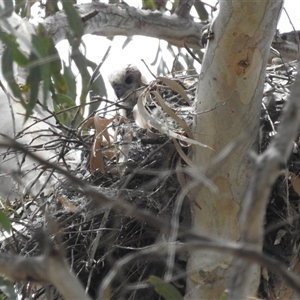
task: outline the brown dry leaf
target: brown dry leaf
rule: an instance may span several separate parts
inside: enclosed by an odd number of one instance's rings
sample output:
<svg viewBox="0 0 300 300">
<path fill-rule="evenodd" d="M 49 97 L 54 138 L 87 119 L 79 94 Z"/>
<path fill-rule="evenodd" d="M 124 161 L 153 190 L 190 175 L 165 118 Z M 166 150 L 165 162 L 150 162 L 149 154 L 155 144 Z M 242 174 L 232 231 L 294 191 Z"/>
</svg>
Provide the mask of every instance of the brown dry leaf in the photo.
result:
<svg viewBox="0 0 300 300">
<path fill-rule="evenodd" d="M 178 93 L 190 106 L 191 104 L 191 102 L 189 98 L 183 88 L 175 81 L 171 79 L 164 77 L 157 77 L 158 80 L 160 80 L 168 86 L 174 91 Z"/>
<path fill-rule="evenodd" d="M 89 119 L 85 120 L 79 129 L 79 133 L 80 133 L 84 130 L 89 130 L 91 128 L 95 128 L 94 121 L 94 117 L 90 117 Z"/>
<path fill-rule="evenodd" d="M 99 137 L 102 143 L 102 137 L 103 135 L 110 146 L 110 141 L 109 134 L 107 130 L 107 126 L 114 121 L 114 117 L 109 119 L 102 118 L 98 115 L 95 115 L 94 117 L 94 121 L 95 131 L 96 129 L 95 135 L 98 140 Z"/>
<path fill-rule="evenodd" d="M 91 174 L 95 174 L 93 173 L 98 169 L 103 174 L 105 174 L 104 161 L 103 155 L 101 149 L 101 139 L 95 138 L 95 140 L 93 146 L 92 152 L 90 156 L 90 170 Z"/>
<path fill-rule="evenodd" d="M 106 159 L 110 160 L 115 157 L 115 147 L 109 146 L 111 147 L 106 148 L 108 149 L 103 150 L 103 154 Z"/>
<path fill-rule="evenodd" d="M 296 193 L 300 196 L 300 179 L 295 173 L 291 172 L 289 172 L 289 177 L 291 181 L 293 187 Z"/>
<path fill-rule="evenodd" d="M 152 92 L 155 96 L 157 100 L 165 112 L 177 122 L 183 129 L 186 133 L 187 135 L 190 139 L 194 139 L 193 133 L 191 131 L 189 127 L 184 120 L 177 116 L 175 112 L 169 107 L 158 93 L 154 91 L 155 92 Z M 193 145 L 192 147 L 194 148 L 195 146 Z M 195 151 L 195 149 L 192 150 Z"/>
<path fill-rule="evenodd" d="M 66 198 L 62 196 L 58 196 L 58 198 L 57 199 L 60 204 L 67 210 L 72 213 L 74 213 L 77 209 L 77 207 L 73 204 Z"/>
<path fill-rule="evenodd" d="M 162 124 L 155 119 L 155 118 L 151 116 L 142 103 L 142 101 L 138 101 L 137 103 L 138 109 L 140 113 L 144 120 L 145 120 L 152 126 L 159 131 L 164 134 L 166 134 L 170 137 L 172 137 L 185 142 L 193 145 L 197 145 L 201 147 L 208 148 L 214 151 L 212 148 L 195 140 L 176 133 L 166 126 L 166 124 Z"/>
<path fill-rule="evenodd" d="M 104 158 L 101 147 L 110 146 L 110 139 L 109 134 L 107 128 L 108 125 L 113 122 L 114 118 L 115 117 L 108 119 L 102 118 L 98 115 L 94 115 L 93 119 L 95 131 L 95 137 L 94 142 L 92 148 L 92 152 L 90 156 L 90 170 L 91 174 L 95 174 L 94 173 L 97 169 L 103 174 L 105 174 L 104 159 Z M 107 151 L 106 156 L 110 158 L 113 156 Z M 103 141 L 103 137 L 104 137 L 106 141 Z"/>
</svg>

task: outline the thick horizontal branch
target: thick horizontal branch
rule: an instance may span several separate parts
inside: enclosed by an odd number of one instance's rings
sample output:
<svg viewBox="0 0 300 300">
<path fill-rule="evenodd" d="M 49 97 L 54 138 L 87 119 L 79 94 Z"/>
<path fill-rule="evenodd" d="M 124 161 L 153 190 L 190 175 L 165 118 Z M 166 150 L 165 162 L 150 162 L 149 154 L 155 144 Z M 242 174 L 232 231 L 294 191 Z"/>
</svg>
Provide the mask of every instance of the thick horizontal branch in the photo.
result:
<svg viewBox="0 0 300 300">
<path fill-rule="evenodd" d="M 140 35 L 162 39 L 175 46 L 182 47 L 186 44 L 189 48 L 202 48 L 200 38 L 204 24 L 194 22 L 191 18 L 181 17 L 176 14 L 168 16 L 157 11 L 143 10 L 129 6 L 99 3 L 89 3 L 75 6 L 84 24 L 84 33 L 105 36 L 109 36 L 122 35 L 127 36 Z M 47 30 L 52 36 L 56 43 L 66 38 L 66 34 L 69 30 L 68 20 L 64 12 L 62 11 L 45 19 L 44 24 Z"/>
</svg>

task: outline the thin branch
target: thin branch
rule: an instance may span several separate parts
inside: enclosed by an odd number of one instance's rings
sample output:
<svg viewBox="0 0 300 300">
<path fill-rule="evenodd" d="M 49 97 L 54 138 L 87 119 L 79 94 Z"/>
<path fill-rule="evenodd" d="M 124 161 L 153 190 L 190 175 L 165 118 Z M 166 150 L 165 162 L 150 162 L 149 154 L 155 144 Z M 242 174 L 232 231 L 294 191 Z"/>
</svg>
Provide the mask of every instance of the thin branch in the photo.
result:
<svg viewBox="0 0 300 300">
<path fill-rule="evenodd" d="M 174 243 L 173 247 L 176 249 L 176 252 L 184 252 L 199 249 L 206 249 L 215 250 L 226 255 L 233 255 L 242 259 L 248 264 L 252 265 L 256 263 L 266 267 L 275 273 L 283 277 L 286 283 L 290 286 L 300 295 L 300 283 L 298 278 L 293 273 L 289 272 L 284 264 L 268 257 L 249 245 L 243 244 L 239 244 L 214 238 L 203 238 L 196 234 L 186 232 L 186 236 L 194 236 L 190 239 L 187 239 L 186 243 Z M 163 255 L 167 253 L 169 249 L 168 243 L 160 243 L 139 251 L 129 254 L 117 261 L 103 280 L 100 287 L 99 292 L 98 299 L 104 299 L 107 290 L 113 281 L 120 273 L 121 269 L 130 263 L 138 260 L 144 257 L 149 257 L 149 259 L 153 259 L 159 255 Z M 246 299 L 238 296 L 234 299 Z M 191 271 L 199 271 L 196 269 Z"/>
<path fill-rule="evenodd" d="M 246 260 L 248 266 L 251 261 L 265 266 L 274 272 L 282 276 L 286 282 L 300 294 L 300 286 L 297 278 L 291 273 L 287 269 L 284 265 L 274 260 L 263 255 L 257 247 L 244 243 L 236 244 L 236 243 L 200 235 L 180 228 L 178 231 L 178 237 L 185 240 L 187 244 L 183 245 L 174 242 L 174 247 L 176 247 L 176 251 L 183 251 L 187 249 L 203 248 L 208 249 L 213 249 L 221 252 L 228 251 L 228 255 L 235 255 Z M 69 173 L 69 171 L 55 165 L 26 150 L 23 146 L 13 140 L 9 139 L 7 143 L 1 142 L 0 147 L 10 147 L 23 152 L 40 163 L 45 165 L 58 171 L 64 175 L 76 186 L 84 191 L 87 197 L 90 197 L 101 206 L 109 207 L 125 215 L 132 216 L 149 224 L 167 234 L 171 231 L 171 227 L 169 223 L 151 213 L 137 209 L 137 208 L 118 199 L 112 199 L 101 193 L 89 184 Z M 131 261 L 134 257 L 131 255 L 120 260 L 103 281 L 101 291 L 104 291 L 116 275 L 116 270 Z M 156 245 L 148 251 L 143 251 L 138 255 L 146 255 L 150 253 L 167 253 L 169 249 L 169 243 Z M 34 273 L 27 277 L 28 273 L 24 273 L 25 275 L 19 280 L 28 279 L 40 280 L 42 279 L 46 282 L 49 278 L 42 275 L 38 276 Z M 40 268 L 39 260 L 43 261 L 44 258 L 39 257 L 31 259 L 30 263 Z M 10 259 L 6 256 L 0 255 L 0 266 Z M 23 257 L 15 257 L 15 261 L 19 260 L 24 263 Z M 6 264 L 8 272 L 12 272 L 12 267 L 8 268 L 9 264 Z M 51 265 L 57 267 L 57 262 L 51 262 Z M 52 283 L 58 284 L 54 282 L 55 278 L 50 278 Z M 295 114 L 300 115 L 300 110 Z M 300 97 L 300 91 L 298 91 L 298 97 Z M 21 265 L 18 265 L 18 273 Z M 61 281 L 63 276 L 59 277 Z"/>
<path fill-rule="evenodd" d="M 59 173 L 65 176 L 73 184 L 79 189 L 83 190 L 87 196 L 91 197 L 94 201 L 103 207 L 110 208 L 117 212 L 128 216 L 132 216 L 155 227 L 159 229 L 164 233 L 168 233 L 170 229 L 168 222 L 148 212 L 140 210 L 133 206 L 124 202 L 123 199 L 115 199 L 111 198 L 100 192 L 94 187 L 88 183 L 73 175 L 66 169 L 62 168 L 55 164 L 45 160 L 27 149 L 19 143 L 8 137 L 7 138 L 7 142 L 0 142 L 0 147 L 11 148 L 23 152 L 24 154 L 42 164 L 48 168 L 51 168 L 55 170 Z"/>
</svg>

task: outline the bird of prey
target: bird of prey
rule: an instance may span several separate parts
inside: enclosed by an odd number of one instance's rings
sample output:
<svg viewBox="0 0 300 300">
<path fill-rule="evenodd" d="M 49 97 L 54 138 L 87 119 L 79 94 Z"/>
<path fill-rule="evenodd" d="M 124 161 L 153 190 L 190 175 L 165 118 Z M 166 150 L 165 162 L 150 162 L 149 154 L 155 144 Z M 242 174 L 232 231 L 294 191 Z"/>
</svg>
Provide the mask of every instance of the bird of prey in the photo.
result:
<svg viewBox="0 0 300 300">
<path fill-rule="evenodd" d="M 141 88 L 147 86 L 147 82 L 137 67 L 133 65 L 129 64 L 123 68 L 115 71 L 109 76 L 109 81 L 114 90 L 116 95 L 119 100 L 122 100 L 121 105 L 128 109 L 132 109 L 135 105 L 137 103 L 137 99 L 141 93 L 143 89 Z"/>
<path fill-rule="evenodd" d="M 280 54 L 284 61 L 288 61 L 297 60 L 298 56 L 300 35 L 300 31 L 291 31 L 293 32 L 283 33 L 281 34 L 277 33 L 274 38 L 272 43 L 272 47 L 276 49 L 276 50 L 280 52 Z"/>
</svg>

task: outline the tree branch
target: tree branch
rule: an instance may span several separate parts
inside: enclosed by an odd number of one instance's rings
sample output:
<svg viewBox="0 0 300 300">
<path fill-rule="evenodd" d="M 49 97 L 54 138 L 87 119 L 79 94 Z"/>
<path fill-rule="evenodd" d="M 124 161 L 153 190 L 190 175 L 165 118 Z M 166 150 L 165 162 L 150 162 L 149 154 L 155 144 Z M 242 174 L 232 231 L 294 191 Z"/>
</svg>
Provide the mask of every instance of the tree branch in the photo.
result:
<svg viewBox="0 0 300 300">
<path fill-rule="evenodd" d="M 300 295 L 300 289 L 299 280 L 296 275 L 289 271 L 284 264 L 277 261 L 265 255 L 248 245 L 242 244 L 238 244 L 228 241 L 221 240 L 214 238 L 207 238 L 206 240 L 202 239 L 199 235 L 190 233 L 193 237 L 185 243 L 174 243 L 173 245 L 176 249 L 176 253 L 185 252 L 188 250 L 204 249 L 215 250 L 222 253 L 227 253 L 240 258 L 247 264 L 259 263 L 269 269 L 283 278 L 285 282 L 295 290 Z M 162 242 L 133 253 L 128 254 L 117 261 L 103 280 L 100 286 L 99 293 L 99 299 L 104 299 L 104 295 L 107 293 L 107 289 L 120 273 L 120 270 L 130 263 L 135 262 L 141 259 L 145 259 L 150 260 L 157 257 L 159 255 L 165 255 L 168 251 L 169 244 Z M 247 299 L 238 297 L 234 299 Z M 171 280 L 176 280 L 176 278 L 172 278 Z M 193 272 L 197 272 L 196 268 Z"/>
<path fill-rule="evenodd" d="M 293 142 L 297 135 L 300 123 L 300 67 L 298 64 L 298 71 L 296 79 L 292 89 L 291 96 L 286 105 L 278 132 L 271 144 L 269 148 L 255 159 L 256 163 L 245 198 L 245 200 L 241 215 L 241 241 L 252 244 L 257 250 L 261 250 L 264 227 L 265 213 L 271 189 L 280 172 L 285 166 L 287 161 L 291 154 Z M 233 272 L 230 284 L 230 299 L 243 298 L 248 297 L 248 292 L 247 277 L 251 266 L 243 261 L 237 260 L 234 265 Z"/>
<path fill-rule="evenodd" d="M 16 282 L 26 282 L 30 281 L 42 284 L 53 284 L 65 299 L 90 299 L 86 293 L 78 280 L 70 270 L 70 266 L 65 262 L 64 258 L 57 255 L 43 255 L 35 257 L 24 257 L 17 255 L 12 255 L 1 253 L 0 256 L 0 273 Z"/>
<path fill-rule="evenodd" d="M 51 282 L 67 300 L 76 298 L 87 299 L 87 296 L 82 294 L 83 291 L 76 280 L 73 274 L 69 272 L 69 267 L 62 257 L 52 250 L 46 255 L 30 258 L 26 258 L 19 256 L 13 256 L 5 254 L 0 254 L 0 272 L 10 278 L 16 281 L 33 281 L 43 283 Z M 265 256 L 254 246 L 244 243 L 237 244 L 234 242 L 209 237 L 181 228 L 178 233 L 178 237 L 184 240 L 186 244 L 174 243 L 177 251 L 185 251 L 188 249 L 208 249 L 220 251 L 222 253 L 226 251 L 228 255 L 234 255 L 243 259 L 249 266 L 249 262 L 262 264 L 283 277 L 285 281 L 299 293 L 300 289 L 296 276 L 287 270 L 283 264 Z M 137 209 L 132 205 L 128 204 L 120 199 L 112 199 L 101 193 L 84 181 L 76 177 L 66 170 L 56 165 L 41 158 L 37 155 L 29 151 L 20 144 L 10 139 L 8 143 L 1 142 L 0 147 L 10 147 L 22 151 L 27 155 L 48 167 L 52 168 L 66 176 L 73 184 L 84 191 L 87 197 L 90 197 L 101 206 L 108 206 L 124 215 L 133 216 L 139 220 L 146 222 L 166 233 L 170 231 L 171 225 L 167 222 L 151 213 Z M 120 267 L 130 262 L 134 257 L 130 255 L 120 260 L 112 270 L 106 277 L 102 284 L 101 292 L 103 293 L 113 279 Z M 152 253 L 159 254 L 167 253 L 168 249 L 168 243 L 154 245 L 141 252 L 135 257 L 152 254 Z"/>
<path fill-rule="evenodd" d="M 184 47 L 184 43 L 191 48 L 202 48 L 201 41 L 200 41 L 203 25 L 202 23 L 197 23 L 186 17 L 193 1 L 186 1 L 187 3 L 179 10 L 178 14 L 173 14 L 172 16 L 168 16 L 157 11 L 143 10 L 128 6 L 99 3 L 84 4 L 75 6 L 82 19 L 85 34 L 91 34 L 103 36 L 109 36 L 122 35 L 127 36 L 140 35 L 162 39 L 178 47 Z M 45 19 L 44 24 L 49 34 L 53 37 L 55 44 L 66 38 L 66 35 L 69 30 L 68 20 L 64 12 L 61 11 Z"/>
</svg>

